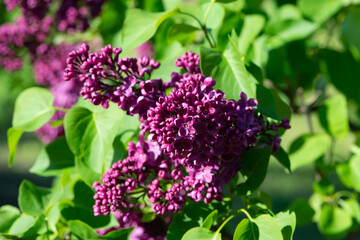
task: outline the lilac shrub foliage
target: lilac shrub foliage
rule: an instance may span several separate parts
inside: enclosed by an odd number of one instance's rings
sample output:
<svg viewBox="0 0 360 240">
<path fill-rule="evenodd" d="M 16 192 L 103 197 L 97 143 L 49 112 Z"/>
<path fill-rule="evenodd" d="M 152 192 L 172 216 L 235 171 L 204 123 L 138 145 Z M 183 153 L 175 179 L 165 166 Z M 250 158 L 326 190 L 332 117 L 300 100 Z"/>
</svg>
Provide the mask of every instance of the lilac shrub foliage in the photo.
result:
<svg viewBox="0 0 360 240">
<path fill-rule="evenodd" d="M 199 66 L 200 57 L 191 51 L 176 60 L 175 65 L 181 69 L 181 73 L 173 72 L 169 81 L 164 83 L 161 79 L 151 79 L 151 73 L 161 65 L 149 57 L 133 58 L 120 58 L 121 49 L 109 45 L 101 49 L 100 53 L 89 53 L 89 47 L 85 44 L 77 50 L 70 53 L 68 58 L 64 78 L 68 81 L 79 81 L 83 83 L 80 94 L 94 104 L 108 109 L 110 101 L 115 103 L 129 115 L 138 115 L 141 123 L 138 143 L 129 142 L 128 157 L 115 163 L 103 175 L 100 182 L 94 182 L 95 196 L 94 215 L 117 213 L 120 225 L 125 227 L 127 223 L 133 223 L 142 209 L 149 207 L 159 216 L 173 214 L 182 209 L 187 199 L 197 202 L 202 201 L 207 204 L 215 200 L 221 201 L 223 196 L 222 187 L 230 181 L 241 169 L 243 152 L 248 149 L 272 146 L 272 153 L 277 152 L 281 140 L 278 135 L 279 128 L 290 129 L 288 118 L 284 119 L 278 124 L 271 124 L 260 114 L 256 111 L 257 101 L 248 97 L 242 92 L 239 100 L 227 99 L 222 91 L 214 88 L 216 82 L 213 78 L 202 75 Z M 167 96 L 164 91 L 171 89 Z"/>
<path fill-rule="evenodd" d="M 66 65 L 66 60 L 69 52 L 77 48 L 77 44 L 72 44 L 62 43 L 58 45 L 51 42 L 54 32 L 64 32 L 70 34 L 80 31 L 85 31 L 89 26 L 89 21 L 100 14 L 101 8 L 105 0 L 63 0 L 59 1 L 55 0 L 5 0 L 6 8 L 9 12 L 18 7 L 21 9 L 21 15 L 13 21 L 15 23 L 6 23 L 0 26 L 0 66 L 6 70 L 11 72 L 22 68 L 23 62 L 22 58 L 19 52 L 24 49 L 29 52 L 34 73 L 36 83 L 50 89 L 54 96 L 54 106 L 62 108 L 69 109 L 75 104 L 79 96 L 79 88 L 81 84 L 77 82 L 63 82 L 63 75 Z M 48 143 L 59 137 L 64 135 L 64 130 L 63 126 L 53 127 L 48 123 L 35 132 L 43 142 Z M 63 118 L 65 113 L 57 110 L 50 121 L 55 121 Z M 59 4 L 55 13 L 50 10 Z"/>
</svg>

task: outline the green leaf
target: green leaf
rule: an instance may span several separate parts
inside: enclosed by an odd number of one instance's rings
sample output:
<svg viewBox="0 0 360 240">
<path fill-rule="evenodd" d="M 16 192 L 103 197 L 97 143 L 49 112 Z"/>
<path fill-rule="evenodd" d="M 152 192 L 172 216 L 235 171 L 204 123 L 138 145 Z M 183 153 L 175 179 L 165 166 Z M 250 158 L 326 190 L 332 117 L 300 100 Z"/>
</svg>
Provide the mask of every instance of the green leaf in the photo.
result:
<svg viewBox="0 0 360 240">
<path fill-rule="evenodd" d="M 239 38 L 238 45 L 240 52 L 246 55 L 247 52 L 250 46 L 261 31 L 263 28 L 265 23 L 265 19 L 264 16 L 256 14 L 251 14 L 253 15 L 246 15 L 244 19 L 244 23 Z"/>
<path fill-rule="evenodd" d="M 298 138 L 291 144 L 289 152 L 289 156 L 291 163 L 292 169 L 293 171 L 298 168 L 305 165 L 313 162 L 324 154 L 330 146 L 331 140 L 330 136 L 326 134 L 316 134 L 314 135 L 303 135 Z"/>
<path fill-rule="evenodd" d="M 335 187 L 332 182 L 328 179 L 322 179 L 319 181 L 317 181 L 313 184 L 314 192 L 316 192 L 323 195 L 330 195 L 334 193 Z"/>
<path fill-rule="evenodd" d="M 73 234 L 82 239 L 98 239 L 100 238 L 98 234 L 88 225 L 79 220 L 70 220 L 72 221 L 68 221 L 68 225 L 72 233 Z"/>
<path fill-rule="evenodd" d="M 109 239 L 124 240 L 128 240 L 134 227 L 129 227 L 131 228 L 126 228 L 112 231 L 101 237 L 101 239 Z"/>
<path fill-rule="evenodd" d="M 34 184 L 24 179 L 19 188 L 19 195 L 18 200 L 19 206 L 22 211 L 23 212 L 27 214 L 35 216 L 45 214 L 47 206 L 50 200 L 51 194 L 51 190 L 44 188 L 35 186 Z"/>
<path fill-rule="evenodd" d="M 169 240 L 180 240 L 187 230 L 191 228 L 197 227 L 202 225 L 206 217 L 214 210 L 218 210 L 220 214 L 222 213 L 227 215 L 231 211 L 232 201 L 229 199 L 225 198 L 220 202 L 213 201 L 212 203 L 208 204 L 202 203 L 204 202 L 186 204 L 184 208 L 180 214 L 176 214 L 171 223 L 169 227 L 166 239 Z"/>
<path fill-rule="evenodd" d="M 360 224 L 360 207 L 359 203 L 356 198 L 348 198 L 350 199 L 342 200 L 341 200 L 340 204 L 345 211 L 359 224 Z"/>
<path fill-rule="evenodd" d="M 286 211 L 288 212 L 281 212 L 275 215 L 274 218 L 274 219 L 280 228 L 284 240 L 292 240 L 295 229 L 296 223 L 296 216 L 294 212 Z"/>
<path fill-rule="evenodd" d="M 214 4 L 213 4 L 207 17 L 206 27 L 212 29 L 217 28 L 221 26 L 225 15 L 225 10 L 223 6 L 220 4 L 216 3 Z M 201 13 L 200 19 L 204 19 L 204 16 L 210 4 L 211 3 L 206 3 L 201 6 L 202 12 Z"/>
<path fill-rule="evenodd" d="M 248 219 L 243 219 L 237 227 L 234 234 L 234 240 L 284 240 L 279 226 L 273 217 L 266 214 L 264 214 L 259 216 L 252 221 Z"/>
<path fill-rule="evenodd" d="M 108 44 L 112 43 L 114 37 L 114 33 L 118 32 L 122 27 L 125 19 L 126 13 L 127 8 L 126 1 L 122 0 L 110 0 L 105 2 L 104 6 L 102 8 L 100 19 L 100 24 L 99 28 L 101 35 L 104 40 L 104 44 Z M 116 21 L 113 20 L 116 19 Z"/>
<path fill-rule="evenodd" d="M 318 227 L 321 233 L 328 237 L 339 238 L 345 235 L 352 225 L 352 220 L 350 215 L 343 209 L 336 206 L 325 203 L 321 208 L 320 218 L 318 222 Z"/>
<path fill-rule="evenodd" d="M 218 65 L 222 60 L 222 54 L 219 52 L 213 49 L 201 46 L 200 49 L 200 66 L 202 74 L 203 74 L 206 76 L 211 76 L 213 69 L 218 66 Z M 217 79 L 214 80 L 217 81 Z"/>
<path fill-rule="evenodd" d="M 277 31 L 273 36 L 268 39 L 268 45 L 272 47 L 273 48 L 283 45 L 283 44 L 288 42 L 297 40 L 304 39 L 309 36 L 317 29 L 317 25 L 309 21 L 305 20 L 288 20 L 290 21 L 281 22 L 281 25 Z"/>
<path fill-rule="evenodd" d="M 315 0 L 317 1 L 309 0 L 299 0 L 298 5 L 301 10 L 304 14 L 306 16 L 315 21 L 315 22 L 322 23 L 328 19 L 338 11 L 342 6 L 342 0 L 330 0 L 332 1 L 324 0 Z"/>
<path fill-rule="evenodd" d="M 182 23 L 178 23 L 180 24 L 173 24 L 168 31 L 168 41 L 171 43 L 177 41 L 181 43 L 181 44 L 185 46 L 189 44 L 195 40 L 195 32 L 199 30 L 199 29 L 190 25 Z"/>
<path fill-rule="evenodd" d="M 242 175 L 246 178 L 245 182 L 240 184 L 235 190 L 241 195 L 245 194 L 249 191 L 252 191 L 257 189 L 265 179 L 272 147 L 265 147 L 267 148 L 252 149 L 245 151 L 242 155 L 242 161 L 241 159 L 242 166 L 241 171 Z"/>
<path fill-rule="evenodd" d="M 213 232 L 208 229 L 200 227 L 196 227 L 187 231 L 182 238 L 182 240 L 195 240 L 193 239 L 202 240 L 221 240 L 221 235 L 222 234 Z"/>
<path fill-rule="evenodd" d="M 274 154 L 273 155 L 283 167 L 285 167 L 290 173 L 291 171 L 291 165 L 290 160 L 288 155 L 281 146 L 280 149 Z"/>
<path fill-rule="evenodd" d="M 228 3 L 238 1 L 236 0 L 216 0 L 216 2 L 224 3 Z"/>
<path fill-rule="evenodd" d="M 16 220 L 12 225 L 9 231 L 9 234 L 14 235 L 22 235 L 31 229 L 35 225 L 39 218 L 40 217 L 36 217 L 27 215 L 21 215 L 20 217 L 16 219 Z"/>
<path fill-rule="evenodd" d="M 210 230 L 210 229 L 212 226 L 214 222 L 214 220 L 216 220 L 218 214 L 218 210 L 216 209 L 210 213 L 205 219 L 204 222 L 203 222 L 201 227 L 205 228 Z"/>
<path fill-rule="evenodd" d="M 8 166 L 11 167 L 15 158 L 15 155 L 18 142 L 20 139 L 23 133 L 23 130 L 15 128 L 9 128 L 7 132 L 8 145 L 9 151 L 8 162 Z"/>
<path fill-rule="evenodd" d="M 70 150 L 64 137 L 57 139 L 42 149 L 38 157 L 35 162 L 35 164 L 31 167 L 30 172 L 35 174 L 43 176 L 55 176 L 61 174 L 63 169 L 75 166 L 74 165 L 74 155 Z"/>
<path fill-rule="evenodd" d="M 337 165 L 336 170 L 338 176 L 342 184 L 348 188 L 352 188 L 357 191 L 360 192 L 360 184 L 359 186 L 360 178 L 360 154 L 356 154 L 351 157 L 349 161 Z"/>
<path fill-rule="evenodd" d="M 121 43 L 122 48 L 127 50 L 136 47 L 140 45 L 144 42 L 150 39 L 156 32 L 161 23 L 167 19 L 179 13 L 178 8 L 172 10 L 167 12 L 150 13 L 139 9 L 133 9 L 129 10 L 122 29 L 120 33 L 116 35 L 114 40 L 117 44 Z"/>
<path fill-rule="evenodd" d="M 341 91 L 348 99 L 352 99 L 360 103 L 360 92 L 358 88 L 355 88 L 357 76 L 360 76 L 360 62 L 355 60 L 352 54 L 347 51 L 342 53 L 330 50 L 324 50 L 323 56 L 326 64 L 326 68 L 330 79 L 337 89 Z"/>
<path fill-rule="evenodd" d="M 244 218 L 236 227 L 234 235 L 233 240 L 259 240 L 259 229 L 257 225 L 253 222 L 246 218 Z"/>
<path fill-rule="evenodd" d="M 211 75 L 215 79 L 216 83 L 216 88 L 222 90 L 226 95 L 228 99 L 238 99 L 240 92 L 245 92 L 249 98 L 256 98 L 256 81 L 246 70 L 243 56 L 232 39 L 229 39 L 230 43 L 227 48 L 223 54 L 222 60 L 218 66 L 214 70 Z M 234 39 L 235 38 L 235 34 L 233 34 Z"/>
<path fill-rule="evenodd" d="M 275 90 L 270 90 L 260 85 L 258 85 L 256 91 L 257 99 L 259 104 L 257 108 L 258 111 L 267 116 L 280 121 L 284 118 L 286 118 L 290 119 L 291 113 L 290 107 L 280 98 Z"/>
<path fill-rule="evenodd" d="M 344 20 L 341 25 L 341 31 L 344 42 L 351 46 L 353 46 L 357 49 L 358 53 L 359 55 L 360 53 L 360 40 L 359 42 L 360 36 L 360 32 L 358 31 L 354 31 L 354 29 L 359 29 L 360 27 L 360 12 L 358 8 L 351 8 L 349 12 L 350 13 L 347 13 Z"/>
<path fill-rule="evenodd" d="M 274 48 L 281 46 L 288 42 L 292 41 L 306 38 L 316 30 L 318 26 L 315 23 L 302 19 L 301 13 L 298 8 L 293 5 L 289 4 L 284 4 L 273 13 L 265 28 L 265 32 L 270 35 L 270 37 L 267 42 L 269 47 Z"/>
<path fill-rule="evenodd" d="M 329 134 L 335 137 L 340 139 L 344 139 L 348 135 L 349 129 L 348 110 L 347 101 L 345 95 L 340 94 L 327 99 L 324 103 L 319 110 L 319 115 L 320 121 L 322 125 Z"/>
<path fill-rule="evenodd" d="M 16 235 L 17 240 L 19 236 L 22 239 L 34 239 L 38 236 L 44 236 L 47 231 L 45 217 L 43 216 L 38 216 L 36 217 L 23 214 L 13 223 L 9 231 L 10 236 L 11 235 Z"/>
<path fill-rule="evenodd" d="M 75 107 L 68 111 L 65 117 L 64 125 L 68 144 L 71 150 L 75 155 L 79 161 L 75 161 L 76 167 L 79 169 L 91 169 L 92 172 L 100 174 L 106 170 L 111 164 L 113 149 L 112 145 L 116 135 L 121 127 L 127 128 L 120 123 L 123 118 L 124 112 L 120 110 L 113 105 L 108 109 L 95 108 L 93 111 L 82 107 Z"/>
<path fill-rule="evenodd" d="M 49 121 L 53 115 L 55 111 L 54 107 L 52 105 L 54 98 L 52 94 L 49 90 L 42 88 L 37 87 L 33 87 L 27 89 L 20 94 L 16 100 L 15 105 L 13 120 L 13 127 L 26 131 L 32 132 L 38 129 Z"/>
<path fill-rule="evenodd" d="M 296 225 L 299 226 L 303 226 L 311 223 L 312 221 L 313 215 L 314 217 L 315 212 L 311 207 L 307 199 L 297 199 L 290 205 L 289 210 L 294 211 L 296 216 Z"/>
<path fill-rule="evenodd" d="M 10 205 L 4 205 L 0 207 L 0 220 L 1 218 L 0 225 L 0 231 L 1 233 L 5 233 L 9 230 L 11 226 L 20 215 L 20 213 L 19 209 Z"/>
<path fill-rule="evenodd" d="M 59 119 L 59 120 L 52 121 L 49 123 L 52 127 L 56 128 L 54 127 L 59 127 L 59 126 L 63 125 L 63 119 Z"/>
<path fill-rule="evenodd" d="M 100 228 L 108 228 L 118 226 L 118 222 L 112 213 L 108 215 L 94 216 L 93 210 L 93 206 L 95 202 L 93 199 L 94 193 L 95 193 L 93 189 L 81 180 L 78 180 L 73 186 L 71 190 L 74 194 L 73 201 L 73 205 L 67 202 L 60 204 L 59 208 L 62 215 L 66 221 L 75 220 L 79 220 L 93 228 L 99 229 Z"/>
<path fill-rule="evenodd" d="M 283 240 L 282 234 L 280 228 L 274 219 L 270 215 L 266 215 L 264 214 L 254 219 L 254 224 L 255 222 L 259 229 L 259 240 Z"/>
</svg>

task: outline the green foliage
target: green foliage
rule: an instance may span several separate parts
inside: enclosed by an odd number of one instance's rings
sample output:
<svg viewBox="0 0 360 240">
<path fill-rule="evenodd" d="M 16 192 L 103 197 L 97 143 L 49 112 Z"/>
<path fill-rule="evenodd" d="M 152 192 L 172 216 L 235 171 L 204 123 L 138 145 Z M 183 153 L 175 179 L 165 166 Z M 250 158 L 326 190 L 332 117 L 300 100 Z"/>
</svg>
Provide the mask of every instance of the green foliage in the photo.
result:
<svg viewBox="0 0 360 240">
<path fill-rule="evenodd" d="M 7 130 L 8 147 L 9 149 L 8 164 L 10 168 L 15 158 L 15 154 L 18 142 L 20 139 L 23 133 L 23 130 L 15 128 L 11 128 Z"/>
<path fill-rule="evenodd" d="M 331 139 L 327 134 L 317 134 L 315 135 L 305 135 L 301 136 L 294 141 L 291 145 L 289 151 L 289 157 L 291 162 L 291 166 L 292 170 L 310 163 L 312 163 L 324 154 L 327 150 L 330 145 Z"/>
<path fill-rule="evenodd" d="M 52 104 L 54 98 L 50 91 L 46 89 L 37 87 L 33 87 L 26 90 L 21 93 L 18 97 L 15 103 L 15 107 L 13 119 L 13 127 L 20 129 L 24 131 L 34 131 L 36 130 L 48 122 L 53 115 L 55 110 Z"/>
<path fill-rule="evenodd" d="M 271 152 L 271 146 L 266 148 L 258 149 L 252 149 L 247 151 L 243 153 L 242 158 L 242 168 L 241 172 L 244 177 L 246 177 L 246 181 L 238 185 L 236 189 L 239 194 L 242 195 L 247 193 L 247 191 L 252 191 L 258 188 L 261 184 L 265 178 Z"/>
<path fill-rule="evenodd" d="M 108 0 L 103 7 L 100 16 L 92 22 L 88 31 L 72 36 L 51 31 L 51 38 L 68 42 L 86 41 L 101 36 L 101 42 L 124 48 L 126 57 L 132 57 L 134 48 L 149 40 L 154 46 L 154 56 L 162 65 L 150 78 L 168 81 L 172 72 L 177 68 L 172 63 L 186 51 L 192 51 L 200 55 L 200 66 L 202 74 L 213 77 L 216 82 L 215 88 L 225 92 L 227 99 L 238 101 L 240 92 L 245 92 L 248 98 L 257 98 L 258 104 L 255 110 L 271 123 L 279 124 L 285 117 L 290 120 L 291 130 L 278 132 L 282 139 L 282 146 L 276 153 L 260 139 L 251 150 L 246 150 L 237 160 L 241 165 L 241 171 L 223 188 L 225 199 L 220 202 L 214 201 L 208 204 L 187 201 L 183 209 L 172 217 L 166 239 L 171 240 L 183 239 L 286 240 L 302 238 L 294 235 L 295 227 L 315 223 L 323 237 L 334 238 L 357 236 L 360 229 L 360 208 L 358 194 L 360 190 L 360 152 L 359 148 L 360 106 L 360 93 L 357 80 L 360 74 L 360 21 L 359 0 L 273 0 L 266 1 L 234 0 L 206 0 L 190 1 L 168 0 L 133 1 L 123 0 Z M 91 186 L 114 162 L 127 157 L 126 147 L 130 141 L 138 141 L 140 123 L 137 116 L 130 117 L 113 105 L 107 110 L 81 100 L 66 112 L 65 118 L 50 122 L 51 127 L 65 127 L 65 136 L 44 145 L 29 172 L 42 176 L 52 176 L 54 180 L 51 188 L 43 188 L 25 180 L 20 185 L 18 201 L 20 210 L 5 204 L 0 209 L 0 239 L 128 239 L 133 228 L 119 229 L 100 237 L 95 230 L 119 226 L 113 215 L 95 217 L 93 213 L 94 191 Z M 18 93 L 25 89 L 16 99 L 11 128 L 7 132 L 9 155 L 8 166 L 13 164 L 18 143 L 24 132 L 33 132 L 48 123 L 57 110 L 64 110 L 53 106 L 54 97 L 49 90 L 38 87 L 28 87 L 34 84 L 32 65 L 37 56 L 25 57 L 24 69 L 11 73 L 0 70 L 2 88 L 0 92 L 0 106 L 10 106 Z M 299 198 L 292 202 L 287 211 L 273 214 L 271 196 L 263 192 L 261 185 L 266 177 L 271 154 L 288 173 L 314 168 L 313 186 L 290 186 L 295 189 L 312 187 L 313 194 L 310 199 Z M 157 216 L 148 206 L 135 211 L 141 214 L 141 222 L 146 225 L 159 218 L 163 220 L 169 216 Z M 0 2 L 0 23 L 11 21 L 16 18 L 20 11 L 8 12 L 4 4 Z M 139 200 L 145 206 L 150 201 L 146 198 Z M 50 37 L 45 44 L 53 44 Z M 19 56 L 28 54 L 21 50 Z M 225 228 L 231 219 L 233 224 Z"/>
<path fill-rule="evenodd" d="M 121 44 L 122 48 L 127 50 L 136 47 L 140 45 L 151 38 L 155 33 L 161 23 L 167 19 L 177 14 L 178 14 L 178 9 L 176 8 L 170 11 L 158 13 L 151 13 L 138 9 L 133 9 L 129 10 L 125 19 L 124 24 L 120 33 L 116 35 L 114 40 L 117 44 Z"/>
</svg>

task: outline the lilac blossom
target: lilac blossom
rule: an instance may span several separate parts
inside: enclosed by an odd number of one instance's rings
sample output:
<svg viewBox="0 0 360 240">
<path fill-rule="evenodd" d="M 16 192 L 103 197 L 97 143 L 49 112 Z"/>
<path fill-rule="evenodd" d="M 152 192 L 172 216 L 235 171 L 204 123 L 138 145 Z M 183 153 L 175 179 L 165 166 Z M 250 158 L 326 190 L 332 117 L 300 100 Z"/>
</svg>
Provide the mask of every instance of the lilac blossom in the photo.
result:
<svg viewBox="0 0 360 240">
<path fill-rule="evenodd" d="M 153 59 L 147 57 L 143 57 L 138 60 L 135 58 L 120 58 L 121 48 L 113 47 L 109 45 L 101 49 L 101 53 L 89 53 L 89 47 L 85 44 L 76 51 L 71 52 L 67 60 L 67 67 L 65 70 L 64 79 L 84 82 L 80 94 L 81 96 L 96 105 L 101 105 L 107 109 L 110 101 L 118 104 L 118 107 L 124 110 L 130 115 L 139 115 L 141 121 L 145 120 L 148 108 L 153 107 L 160 96 L 165 96 L 165 87 L 162 83 L 161 79 L 150 79 L 152 71 L 158 68 L 161 65 Z"/>
</svg>

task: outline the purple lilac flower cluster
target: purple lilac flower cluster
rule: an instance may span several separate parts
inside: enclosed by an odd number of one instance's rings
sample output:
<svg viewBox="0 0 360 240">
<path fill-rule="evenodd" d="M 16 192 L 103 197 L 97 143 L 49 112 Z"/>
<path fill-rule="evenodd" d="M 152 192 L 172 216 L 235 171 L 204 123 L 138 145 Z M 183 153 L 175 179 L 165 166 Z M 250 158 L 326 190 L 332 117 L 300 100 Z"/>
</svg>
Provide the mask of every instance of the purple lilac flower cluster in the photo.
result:
<svg viewBox="0 0 360 240">
<path fill-rule="evenodd" d="M 242 153 L 246 150 L 256 147 L 272 146 L 275 153 L 278 149 L 281 141 L 277 133 L 280 127 L 286 129 L 290 128 L 288 119 L 284 119 L 278 124 L 269 124 L 262 115 L 256 112 L 257 101 L 253 99 L 248 99 L 245 93 L 240 93 L 240 100 L 227 100 L 223 91 L 214 89 L 215 80 L 210 77 L 206 77 L 201 74 L 199 66 L 199 56 L 191 52 L 177 59 L 175 65 L 181 68 L 183 73 L 172 73 L 170 82 L 166 83 L 166 87 L 174 87 L 166 97 L 163 93 L 157 95 L 152 106 L 148 105 L 147 115 L 140 115 L 141 125 L 139 144 L 129 143 L 129 157 L 116 163 L 100 178 L 103 183 L 95 182 L 93 186 L 96 192 L 94 210 L 95 215 L 108 214 L 112 211 L 132 212 L 149 206 L 157 215 L 165 215 L 178 212 L 183 206 L 188 198 L 196 202 L 203 201 L 207 204 L 214 200 L 222 201 L 222 186 L 230 182 L 231 178 L 241 169 Z M 65 79 L 71 79 L 78 78 L 82 81 L 88 81 L 110 75 L 114 77 L 119 76 L 114 73 L 123 68 L 117 66 L 112 68 L 114 72 L 103 74 L 104 66 L 108 62 L 107 69 L 114 66 L 113 62 L 122 62 L 114 52 L 110 47 L 103 49 L 101 54 L 95 55 L 88 54 L 88 48 L 84 46 L 79 51 L 70 54 Z M 140 205 L 133 194 L 137 195 L 141 191 L 141 198 L 148 198 Z M 138 72 L 132 71 L 127 77 L 139 77 Z M 106 95 L 107 88 L 100 88 L 101 94 Z M 150 204 L 145 206 L 144 202 Z"/>
<path fill-rule="evenodd" d="M 62 0 L 59 8 L 56 14 L 57 18 L 57 27 L 60 32 L 66 32 L 70 34 L 76 31 L 82 31 L 86 30 L 89 26 L 89 20 L 99 15 L 101 11 L 101 8 L 105 1 L 106 0 L 81 0 L 83 1 L 75 0 Z"/>
<path fill-rule="evenodd" d="M 123 109 L 130 115 L 139 114 L 141 122 L 146 118 L 147 110 L 151 107 L 155 106 L 155 103 L 160 96 L 165 96 L 166 85 L 164 85 L 160 79 L 150 79 L 152 71 L 160 66 L 158 62 L 145 56 L 140 58 L 139 61 L 135 58 L 120 58 L 121 48 L 113 47 L 109 45 L 101 49 L 101 53 L 89 53 L 89 46 L 84 43 L 79 50 L 71 52 L 67 60 L 67 66 L 65 70 L 64 79 L 79 81 L 83 82 L 83 87 L 79 95 L 96 105 L 101 105 L 105 108 L 109 108 L 109 101 L 117 103 L 119 108 Z"/>
<path fill-rule="evenodd" d="M 105 0 L 18 0 L 4 0 L 8 11 L 12 11 L 19 6 L 21 10 L 21 15 L 13 21 L 15 23 L 6 23 L 0 26 L 0 66 L 9 71 L 17 70 L 22 68 L 22 58 L 17 54 L 21 49 L 27 49 L 30 54 L 32 59 L 36 57 L 36 49 L 47 40 L 51 37 L 50 34 L 56 31 L 71 33 L 78 31 L 85 31 L 89 26 L 89 20 L 99 15 Z M 55 13 L 51 11 L 56 4 L 60 4 Z"/>
</svg>

